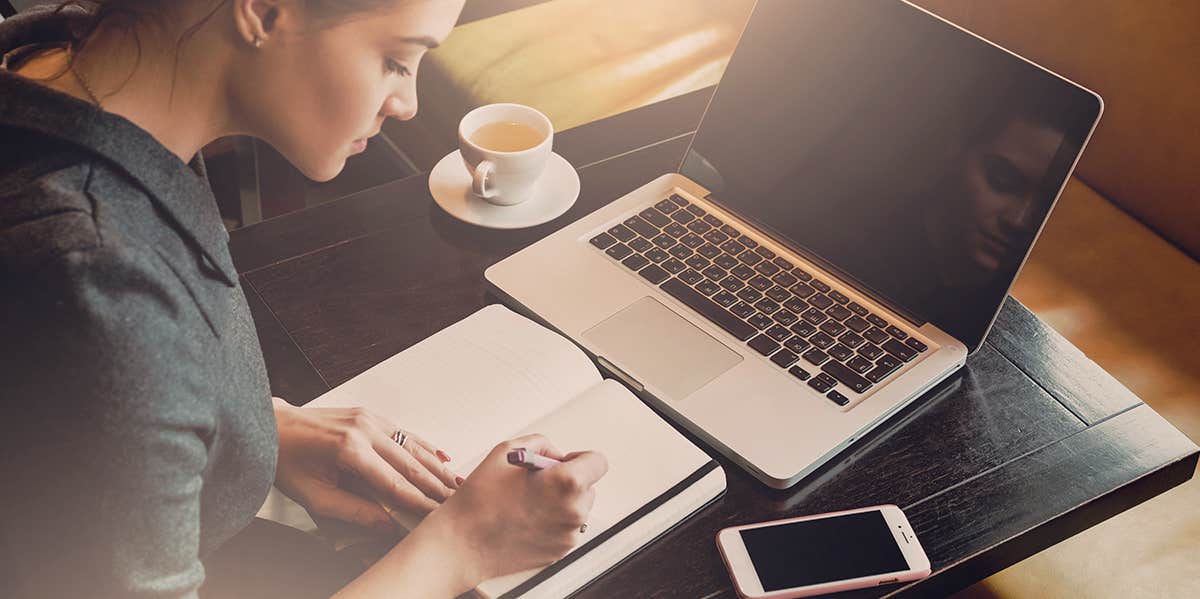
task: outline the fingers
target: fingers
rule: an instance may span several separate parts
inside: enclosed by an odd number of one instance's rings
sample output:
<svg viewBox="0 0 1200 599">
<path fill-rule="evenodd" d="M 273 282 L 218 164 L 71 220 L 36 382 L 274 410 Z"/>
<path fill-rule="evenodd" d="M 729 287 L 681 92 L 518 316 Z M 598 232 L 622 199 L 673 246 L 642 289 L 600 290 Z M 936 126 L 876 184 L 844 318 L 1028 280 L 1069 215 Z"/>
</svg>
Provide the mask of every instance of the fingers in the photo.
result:
<svg viewBox="0 0 1200 599">
<path fill-rule="evenodd" d="M 389 532 L 394 532 L 396 527 L 384 509 L 377 503 L 335 487 L 327 487 L 307 499 L 307 507 L 318 515 L 334 518 L 368 528 Z"/>
<path fill-rule="evenodd" d="M 449 498 L 457 487 L 456 476 L 435 456 L 418 443 L 407 443 L 402 447 L 388 438 L 376 438 L 374 448 L 393 469 L 403 474 L 408 481 L 428 497 L 440 503 Z"/>
<path fill-rule="evenodd" d="M 435 510 L 439 503 L 407 478 L 375 451 L 351 452 L 342 465 L 359 477 L 377 492 L 381 494 L 381 498 L 392 503 L 397 507 L 406 508 L 423 515 Z M 397 450 L 413 460 L 412 456 L 396 445 Z M 426 478 L 437 481 L 422 468 Z"/>
<path fill-rule="evenodd" d="M 496 452 L 500 453 L 502 458 L 510 449 L 523 448 L 535 452 L 544 456 L 553 458 L 562 461 L 566 456 L 550 442 L 548 438 L 540 434 L 530 434 L 518 437 L 497 446 Z"/>
<path fill-rule="evenodd" d="M 608 463 L 603 454 L 592 451 L 581 451 L 568 454 L 563 458 L 564 465 L 569 465 L 574 475 L 578 477 L 581 488 L 589 488 L 602 478 L 608 472 Z"/>
</svg>

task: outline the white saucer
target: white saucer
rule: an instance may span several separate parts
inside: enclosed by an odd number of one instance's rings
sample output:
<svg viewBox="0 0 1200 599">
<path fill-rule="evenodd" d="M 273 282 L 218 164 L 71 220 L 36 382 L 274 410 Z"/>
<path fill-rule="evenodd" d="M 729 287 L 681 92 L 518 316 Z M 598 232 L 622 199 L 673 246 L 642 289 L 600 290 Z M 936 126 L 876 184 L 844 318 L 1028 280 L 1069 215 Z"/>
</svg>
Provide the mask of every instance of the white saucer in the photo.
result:
<svg viewBox="0 0 1200 599">
<path fill-rule="evenodd" d="M 436 203 L 449 214 L 460 220 L 483 227 L 497 229 L 513 229 L 529 227 L 547 222 L 563 214 L 575 203 L 580 191 L 580 180 L 577 173 L 567 160 L 555 153 L 551 154 L 545 169 L 531 198 L 519 204 L 511 206 L 497 206 L 477 197 L 471 192 L 472 180 L 463 163 L 460 153 L 458 149 L 441 159 L 433 169 L 429 178 L 429 189 Z"/>
</svg>

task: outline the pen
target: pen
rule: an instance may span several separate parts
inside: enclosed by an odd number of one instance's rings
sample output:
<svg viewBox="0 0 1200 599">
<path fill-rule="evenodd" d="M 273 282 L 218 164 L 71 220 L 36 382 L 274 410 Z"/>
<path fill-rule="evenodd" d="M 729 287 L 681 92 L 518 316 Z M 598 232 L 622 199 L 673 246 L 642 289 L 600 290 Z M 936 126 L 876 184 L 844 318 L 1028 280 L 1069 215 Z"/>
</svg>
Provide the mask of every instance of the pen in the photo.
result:
<svg viewBox="0 0 1200 599">
<path fill-rule="evenodd" d="M 562 463 L 559 460 L 553 459 L 528 450 L 524 448 L 518 448 L 507 452 L 507 459 L 508 463 L 522 467 L 532 471 L 542 470 Z"/>
</svg>

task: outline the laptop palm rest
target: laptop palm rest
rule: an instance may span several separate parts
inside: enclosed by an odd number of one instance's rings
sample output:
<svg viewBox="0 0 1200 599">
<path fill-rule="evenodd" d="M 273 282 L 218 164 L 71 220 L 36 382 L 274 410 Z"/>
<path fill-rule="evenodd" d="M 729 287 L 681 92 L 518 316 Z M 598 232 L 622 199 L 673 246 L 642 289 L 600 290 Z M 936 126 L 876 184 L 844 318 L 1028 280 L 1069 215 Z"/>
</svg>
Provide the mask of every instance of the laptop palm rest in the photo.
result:
<svg viewBox="0 0 1200 599">
<path fill-rule="evenodd" d="M 651 297 L 643 297 L 583 333 L 582 337 L 597 349 L 597 354 L 619 365 L 643 385 L 655 388 L 667 396 L 659 399 L 683 399 L 742 361 L 742 356 L 715 339 Z"/>
</svg>

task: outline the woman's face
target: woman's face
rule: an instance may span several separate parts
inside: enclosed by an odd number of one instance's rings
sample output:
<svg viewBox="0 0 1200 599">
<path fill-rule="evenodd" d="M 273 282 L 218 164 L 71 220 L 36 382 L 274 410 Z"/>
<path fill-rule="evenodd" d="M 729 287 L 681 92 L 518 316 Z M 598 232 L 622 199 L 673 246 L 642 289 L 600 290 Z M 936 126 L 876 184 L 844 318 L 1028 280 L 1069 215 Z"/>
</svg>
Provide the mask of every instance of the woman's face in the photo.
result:
<svg viewBox="0 0 1200 599">
<path fill-rule="evenodd" d="M 364 150 L 368 139 L 378 133 L 385 118 L 410 119 L 417 113 L 416 71 L 425 52 L 445 39 L 456 22 L 465 0 L 399 0 L 376 11 L 353 14 L 337 22 L 318 24 L 303 12 L 302 2 L 281 3 L 264 45 L 239 62 L 232 86 L 235 108 L 242 122 L 251 124 L 252 134 L 268 142 L 307 177 L 324 182 L 340 173 L 348 157 Z"/>
</svg>

